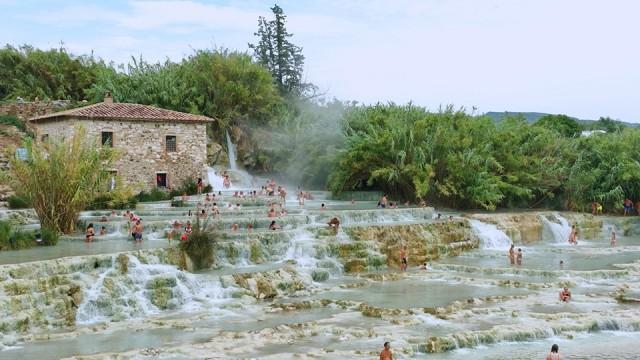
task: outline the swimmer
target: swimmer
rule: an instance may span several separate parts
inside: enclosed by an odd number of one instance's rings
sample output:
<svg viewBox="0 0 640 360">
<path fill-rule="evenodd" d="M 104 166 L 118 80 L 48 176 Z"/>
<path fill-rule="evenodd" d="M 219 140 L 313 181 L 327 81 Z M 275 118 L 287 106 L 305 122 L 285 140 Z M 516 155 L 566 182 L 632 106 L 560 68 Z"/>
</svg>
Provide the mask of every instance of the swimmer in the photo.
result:
<svg viewBox="0 0 640 360">
<path fill-rule="evenodd" d="M 390 344 L 389 342 L 385 342 L 384 344 L 384 348 L 380 354 L 379 359 L 380 360 L 393 360 L 393 355 L 390 349 Z"/>
<path fill-rule="evenodd" d="M 568 289 L 567 287 L 564 287 L 562 291 L 559 293 L 559 297 L 562 302 L 568 302 L 571 298 L 571 293 Z"/>
<path fill-rule="evenodd" d="M 406 271 L 408 263 L 407 258 L 407 247 L 408 246 L 404 245 L 401 250 L 400 253 L 401 263 L 400 267 L 401 271 Z"/>
<path fill-rule="evenodd" d="M 100 235 L 103 236 L 107 234 L 107 232 L 105 226 L 102 226 L 100 231 Z"/>
<path fill-rule="evenodd" d="M 94 231 L 93 223 L 90 223 L 87 227 L 85 233 L 85 241 L 88 242 L 92 242 L 94 238 L 95 234 L 95 229 Z"/>
<path fill-rule="evenodd" d="M 550 352 L 547 356 L 545 360 L 559 360 L 561 359 L 559 354 L 558 353 L 559 348 L 557 344 L 553 344 Z"/>
<path fill-rule="evenodd" d="M 238 230 L 238 225 L 239 224 L 235 223 L 231 226 L 231 230 L 234 232 L 237 232 Z"/>
<path fill-rule="evenodd" d="M 428 268 L 426 261 L 424 264 L 423 262 L 422 266 L 421 264 L 419 268 L 421 270 L 427 270 Z"/>
<path fill-rule="evenodd" d="M 329 222 L 328 224 L 330 228 L 335 228 L 336 230 L 338 229 L 340 225 L 340 221 L 337 217 L 333 217 Z"/>
<path fill-rule="evenodd" d="M 515 249 L 514 244 L 511 244 L 510 248 L 508 252 L 508 256 L 510 261 L 510 264 L 513 265 L 515 264 Z"/>
<path fill-rule="evenodd" d="M 516 257 L 517 261 L 516 259 L 517 262 L 517 265 L 522 265 L 522 258 L 523 256 L 521 248 L 518 248 L 517 259 Z"/>
<path fill-rule="evenodd" d="M 616 234 L 614 229 L 612 227 L 611 232 L 610 243 L 611 247 L 615 247 L 616 243 Z"/>
<path fill-rule="evenodd" d="M 278 224 L 277 225 L 275 220 L 271 222 L 269 226 L 269 230 L 277 230 L 281 228 Z"/>
<path fill-rule="evenodd" d="M 559 264 L 559 268 L 562 269 L 563 269 L 564 265 L 564 264 L 563 260 L 560 260 Z"/>
</svg>

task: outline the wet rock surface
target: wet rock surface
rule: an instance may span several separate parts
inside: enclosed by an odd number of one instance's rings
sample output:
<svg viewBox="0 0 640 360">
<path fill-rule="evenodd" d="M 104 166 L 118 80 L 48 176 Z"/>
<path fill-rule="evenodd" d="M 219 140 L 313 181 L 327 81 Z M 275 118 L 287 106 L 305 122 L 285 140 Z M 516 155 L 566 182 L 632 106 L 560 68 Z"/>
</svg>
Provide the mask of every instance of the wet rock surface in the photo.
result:
<svg viewBox="0 0 640 360">
<path fill-rule="evenodd" d="M 595 353 L 599 358 L 635 359 L 639 354 L 629 345 L 640 338 L 640 288 L 637 281 L 640 274 L 640 240 L 623 232 L 635 232 L 634 220 L 559 213 L 471 214 L 448 221 L 432 220 L 433 209 L 373 209 L 375 203 L 353 204 L 328 200 L 318 193 L 318 199 L 302 208 L 290 204 L 290 218 L 278 218 L 286 229 L 270 232 L 258 227 L 252 232 L 228 232 L 215 247 L 215 265 L 209 270 L 189 274 L 184 254 L 160 235 L 152 241 L 166 242 L 166 247 L 100 255 L 79 256 L 0 266 L 0 358 L 81 359 L 195 359 L 213 358 L 308 359 L 375 359 L 384 341 L 391 341 L 395 359 L 484 359 L 539 358 L 553 342 L 560 343 L 563 358 L 581 359 Z M 489 247 L 468 219 L 491 223 L 524 250 L 522 265 L 510 265 L 505 249 Z M 244 201 L 241 210 L 222 214 L 221 228 L 235 221 L 249 222 L 264 213 L 269 201 Z M 182 217 L 185 210 L 146 208 L 139 212 L 153 223 L 149 235 L 161 232 L 173 219 Z M 578 246 L 570 246 L 561 238 L 570 224 L 577 224 L 582 234 Z M 621 231 L 617 247 L 609 247 L 607 232 L 612 225 Z M 406 272 L 399 271 L 399 253 L 406 244 L 409 267 Z M 572 290 L 572 300 L 566 304 L 558 300 L 558 291 L 566 285 Z M 337 216 L 344 220 L 339 230 L 327 229 L 325 219 Z M 102 214 L 84 214 L 86 222 Z M 329 210 L 317 210 L 321 202 L 328 204 Z M 101 241 L 126 241 L 116 236 Z"/>
</svg>

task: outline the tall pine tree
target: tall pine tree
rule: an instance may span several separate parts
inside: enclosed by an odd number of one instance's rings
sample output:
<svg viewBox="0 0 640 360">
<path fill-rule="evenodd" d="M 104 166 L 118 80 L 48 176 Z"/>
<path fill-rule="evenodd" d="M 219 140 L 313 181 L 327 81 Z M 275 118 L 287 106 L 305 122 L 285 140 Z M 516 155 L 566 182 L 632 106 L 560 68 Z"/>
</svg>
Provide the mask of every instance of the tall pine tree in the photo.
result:
<svg viewBox="0 0 640 360">
<path fill-rule="evenodd" d="M 269 21 L 264 17 L 258 17 L 258 31 L 254 34 L 258 39 L 258 44 L 249 44 L 249 48 L 253 49 L 256 60 L 271 72 L 280 90 L 283 95 L 300 95 L 312 86 L 302 82 L 302 78 L 304 63 L 304 57 L 302 53 L 302 48 L 294 44 L 289 40 L 293 35 L 286 30 L 286 16 L 283 11 L 278 5 L 274 5 L 271 9 L 275 18 Z"/>
</svg>

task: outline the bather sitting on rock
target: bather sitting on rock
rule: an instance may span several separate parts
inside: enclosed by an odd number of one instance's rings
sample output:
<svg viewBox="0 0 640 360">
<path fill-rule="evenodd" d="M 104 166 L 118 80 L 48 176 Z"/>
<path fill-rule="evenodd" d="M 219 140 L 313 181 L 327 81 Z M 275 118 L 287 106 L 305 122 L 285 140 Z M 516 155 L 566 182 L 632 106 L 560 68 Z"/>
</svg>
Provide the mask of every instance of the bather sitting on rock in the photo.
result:
<svg viewBox="0 0 640 360">
<path fill-rule="evenodd" d="M 571 293 L 567 287 L 564 287 L 562 291 L 559 293 L 559 297 L 562 302 L 568 302 L 571 298 Z"/>
<path fill-rule="evenodd" d="M 332 228 L 338 229 L 340 225 L 340 221 L 337 217 L 333 217 L 328 223 L 329 227 Z"/>
</svg>

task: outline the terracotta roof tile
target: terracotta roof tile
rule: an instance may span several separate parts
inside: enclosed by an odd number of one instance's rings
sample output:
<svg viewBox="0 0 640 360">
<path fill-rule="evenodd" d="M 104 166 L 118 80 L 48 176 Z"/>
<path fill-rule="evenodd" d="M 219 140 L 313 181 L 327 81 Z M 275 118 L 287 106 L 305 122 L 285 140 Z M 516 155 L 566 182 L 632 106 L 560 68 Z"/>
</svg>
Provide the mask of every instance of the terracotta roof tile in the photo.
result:
<svg viewBox="0 0 640 360">
<path fill-rule="evenodd" d="M 83 107 L 34 117 L 29 119 L 29 121 L 36 121 L 49 119 L 64 118 L 116 120 L 162 121 L 195 122 L 207 122 L 214 121 L 214 119 L 204 116 L 164 109 L 146 105 L 126 103 L 113 103 L 104 102 Z"/>
</svg>

